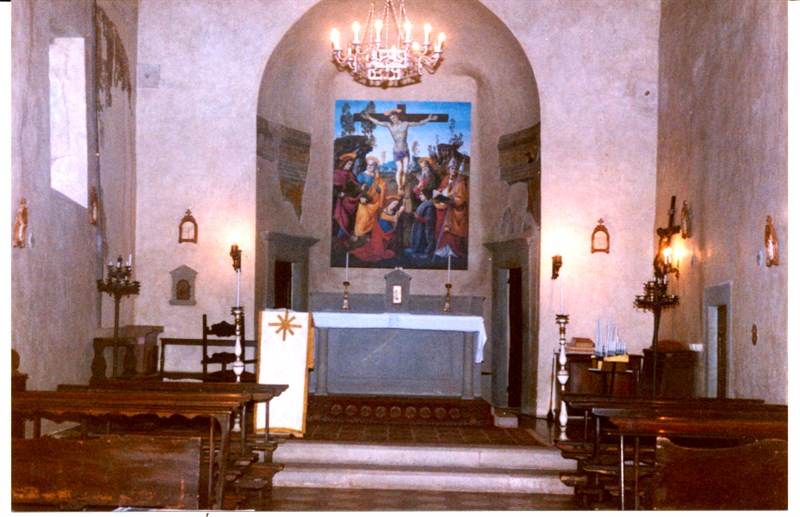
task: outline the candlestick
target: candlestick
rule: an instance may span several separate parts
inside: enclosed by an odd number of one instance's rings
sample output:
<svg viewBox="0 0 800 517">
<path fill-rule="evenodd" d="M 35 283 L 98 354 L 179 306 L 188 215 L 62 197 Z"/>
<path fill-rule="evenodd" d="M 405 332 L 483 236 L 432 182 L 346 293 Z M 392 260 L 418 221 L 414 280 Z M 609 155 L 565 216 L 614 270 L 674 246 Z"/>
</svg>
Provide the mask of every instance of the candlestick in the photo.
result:
<svg viewBox="0 0 800 517">
<path fill-rule="evenodd" d="M 560 393 L 564 394 L 566 384 L 569 379 L 569 371 L 566 367 L 567 362 L 566 349 L 566 327 L 569 321 L 569 315 L 563 314 L 556 314 L 556 322 L 559 327 L 559 352 L 558 357 L 559 369 L 557 375 L 557 379 L 561 386 Z M 560 440 L 567 440 L 566 431 L 568 420 L 566 401 L 562 397 L 559 410 Z"/>
<path fill-rule="evenodd" d="M 331 39 L 332 45 L 335 50 L 339 50 L 340 48 L 339 36 L 339 32 L 336 28 L 331 31 Z"/>
<path fill-rule="evenodd" d="M 446 290 L 445 300 L 443 310 L 445 312 L 451 312 L 451 291 L 452 285 L 448 282 L 449 283 L 445 284 Z"/>
<path fill-rule="evenodd" d="M 448 268 L 447 283 L 450 284 L 451 282 L 451 255 L 448 255 Z"/>
<path fill-rule="evenodd" d="M 343 282 L 343 292 L 342 309 L 345 310 L 350 310 L 349 298 L 349 294 L 348 290 L 349 286 L 350 285 L 348 281 L 344 281 L 346 282 Z"/>
</svg>

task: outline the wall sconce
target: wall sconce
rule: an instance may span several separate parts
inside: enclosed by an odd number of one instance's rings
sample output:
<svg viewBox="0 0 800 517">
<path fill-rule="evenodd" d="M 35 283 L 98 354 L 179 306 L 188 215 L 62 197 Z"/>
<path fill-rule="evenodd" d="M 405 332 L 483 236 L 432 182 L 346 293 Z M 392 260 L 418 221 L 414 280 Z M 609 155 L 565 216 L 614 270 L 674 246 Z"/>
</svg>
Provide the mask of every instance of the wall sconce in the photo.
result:
<svg viewBox="0 0 800 517">
<path fill-rule="evenodd" d="M 552 258 L 552 278 L 553 280 L 557 279 L 559 275 L 559 271 L 563 263 L 561 255 L 554 255 Z"/>
<path fill-rule="evenodd" d="M 233 267 L 235 271 L 239 272 L 241 269 L 241 251 L 237 244 L 233 244 L 231 247 L 230 257 L 231 256 L 233 260 Z"/>
</svg>

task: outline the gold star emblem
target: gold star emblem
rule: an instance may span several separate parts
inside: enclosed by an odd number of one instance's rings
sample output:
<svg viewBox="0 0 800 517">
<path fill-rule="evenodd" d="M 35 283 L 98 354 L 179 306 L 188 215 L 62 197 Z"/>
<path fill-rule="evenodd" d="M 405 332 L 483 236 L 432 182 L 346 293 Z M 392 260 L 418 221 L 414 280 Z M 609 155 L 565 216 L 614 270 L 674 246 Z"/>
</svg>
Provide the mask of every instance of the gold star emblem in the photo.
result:
<svg viewBox="0 0 800 517">
<path fill-rule="evenodd" d="M 274 326 L 278 327 L 275 333 L 277 334 L 283 331 L 282 341 L 286 341 L 286 334 L 287 330 L 291 335 L 294 335 L 292 328 L 302 328 L 302 324 L 291 324 L 295 320 L 295 316 L 289 317 L 287 308 L 284 315 L 285 316 L 277 315 L 278 321 L 274 322 L 268 323 L 268 326 Z"/>
</svg>

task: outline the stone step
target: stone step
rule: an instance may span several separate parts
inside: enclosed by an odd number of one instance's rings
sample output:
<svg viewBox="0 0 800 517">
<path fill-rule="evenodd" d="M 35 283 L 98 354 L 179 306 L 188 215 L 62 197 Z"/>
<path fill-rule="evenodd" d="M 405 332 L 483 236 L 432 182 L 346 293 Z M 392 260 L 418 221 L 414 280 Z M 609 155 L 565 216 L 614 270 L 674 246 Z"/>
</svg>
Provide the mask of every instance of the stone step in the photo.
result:
<svg viewBox="0 0 800 517">
<path fill-rule="evenodd" d="M 560 481 L 558 471 L 535 469 L 488 469 L 427 467 L 366 465 L 349 465 L 314 463 L 285 465 L 284 470 L 276 475 L 273 481 L 273 486 L 282 487 L 305 487 L 330 488 L 408 490 L 509 493 L 571 494 L 573 490 Z"/>
<path fill-rule="evenodd" d="M 576 461 L 563 458 L 559 450 L 552 447 L 536 447 L 485 445 L 451 445 L 443 446 L 421 445 L 385 445 L 333 442 L 295 441 L 289 440 L 278 447 L 273 456 L 273 461 L 284 464 L 320 462 L 342 464 L 449 467 L 480 468 L 512 468 L 555 470 L 567 470 L 576 468 Z"/>
<path fill-rule="evenodd" d="M 558 449 L 543 447 L 393 445 L 300 441 L 293 442 L 289 440 L 277 448 L 274 460 L 283 464 L 285 469 L 274 476 L 273 485 L 280 487 L 346 488 L 506 493 L 572 494 L 572 489 L 560 481 L 560 471 L 576 468 L 576 462 L 562 458 Z"/>
</svg>

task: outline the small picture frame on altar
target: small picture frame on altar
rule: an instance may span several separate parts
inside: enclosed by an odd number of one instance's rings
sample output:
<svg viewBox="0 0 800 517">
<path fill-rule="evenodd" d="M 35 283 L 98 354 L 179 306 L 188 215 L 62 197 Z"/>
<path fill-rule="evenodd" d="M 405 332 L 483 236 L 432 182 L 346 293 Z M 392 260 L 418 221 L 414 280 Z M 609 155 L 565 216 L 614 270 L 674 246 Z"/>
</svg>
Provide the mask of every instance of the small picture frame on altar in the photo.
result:
<svg viewBox="0 0 800 517">
<path fill-rule="evenodd" d="M 179 237 L 178 242 L 181 243 L 186 242 L 197 243 L 197 238 L 198 230 L 196 221 L 192 215 L 190 209 L 187 210 L 179 225 Z"/>
<path fill-rule="evenodd" d="M 591 241 L 591 253 L 601 252 L 610 253 L 610 238 L 607 229 L 603 223 L 603 219 L 602 218 L 598 220 L 598 224 L 593 231 Z"/>
<path fill-rule="evenodd" d="M 396 305 L 398 304 L 402 304 L 403 299 L 402 292 L 402 285 L 393 285 L 392 292 L 392 303 Z"/>
</svg>

